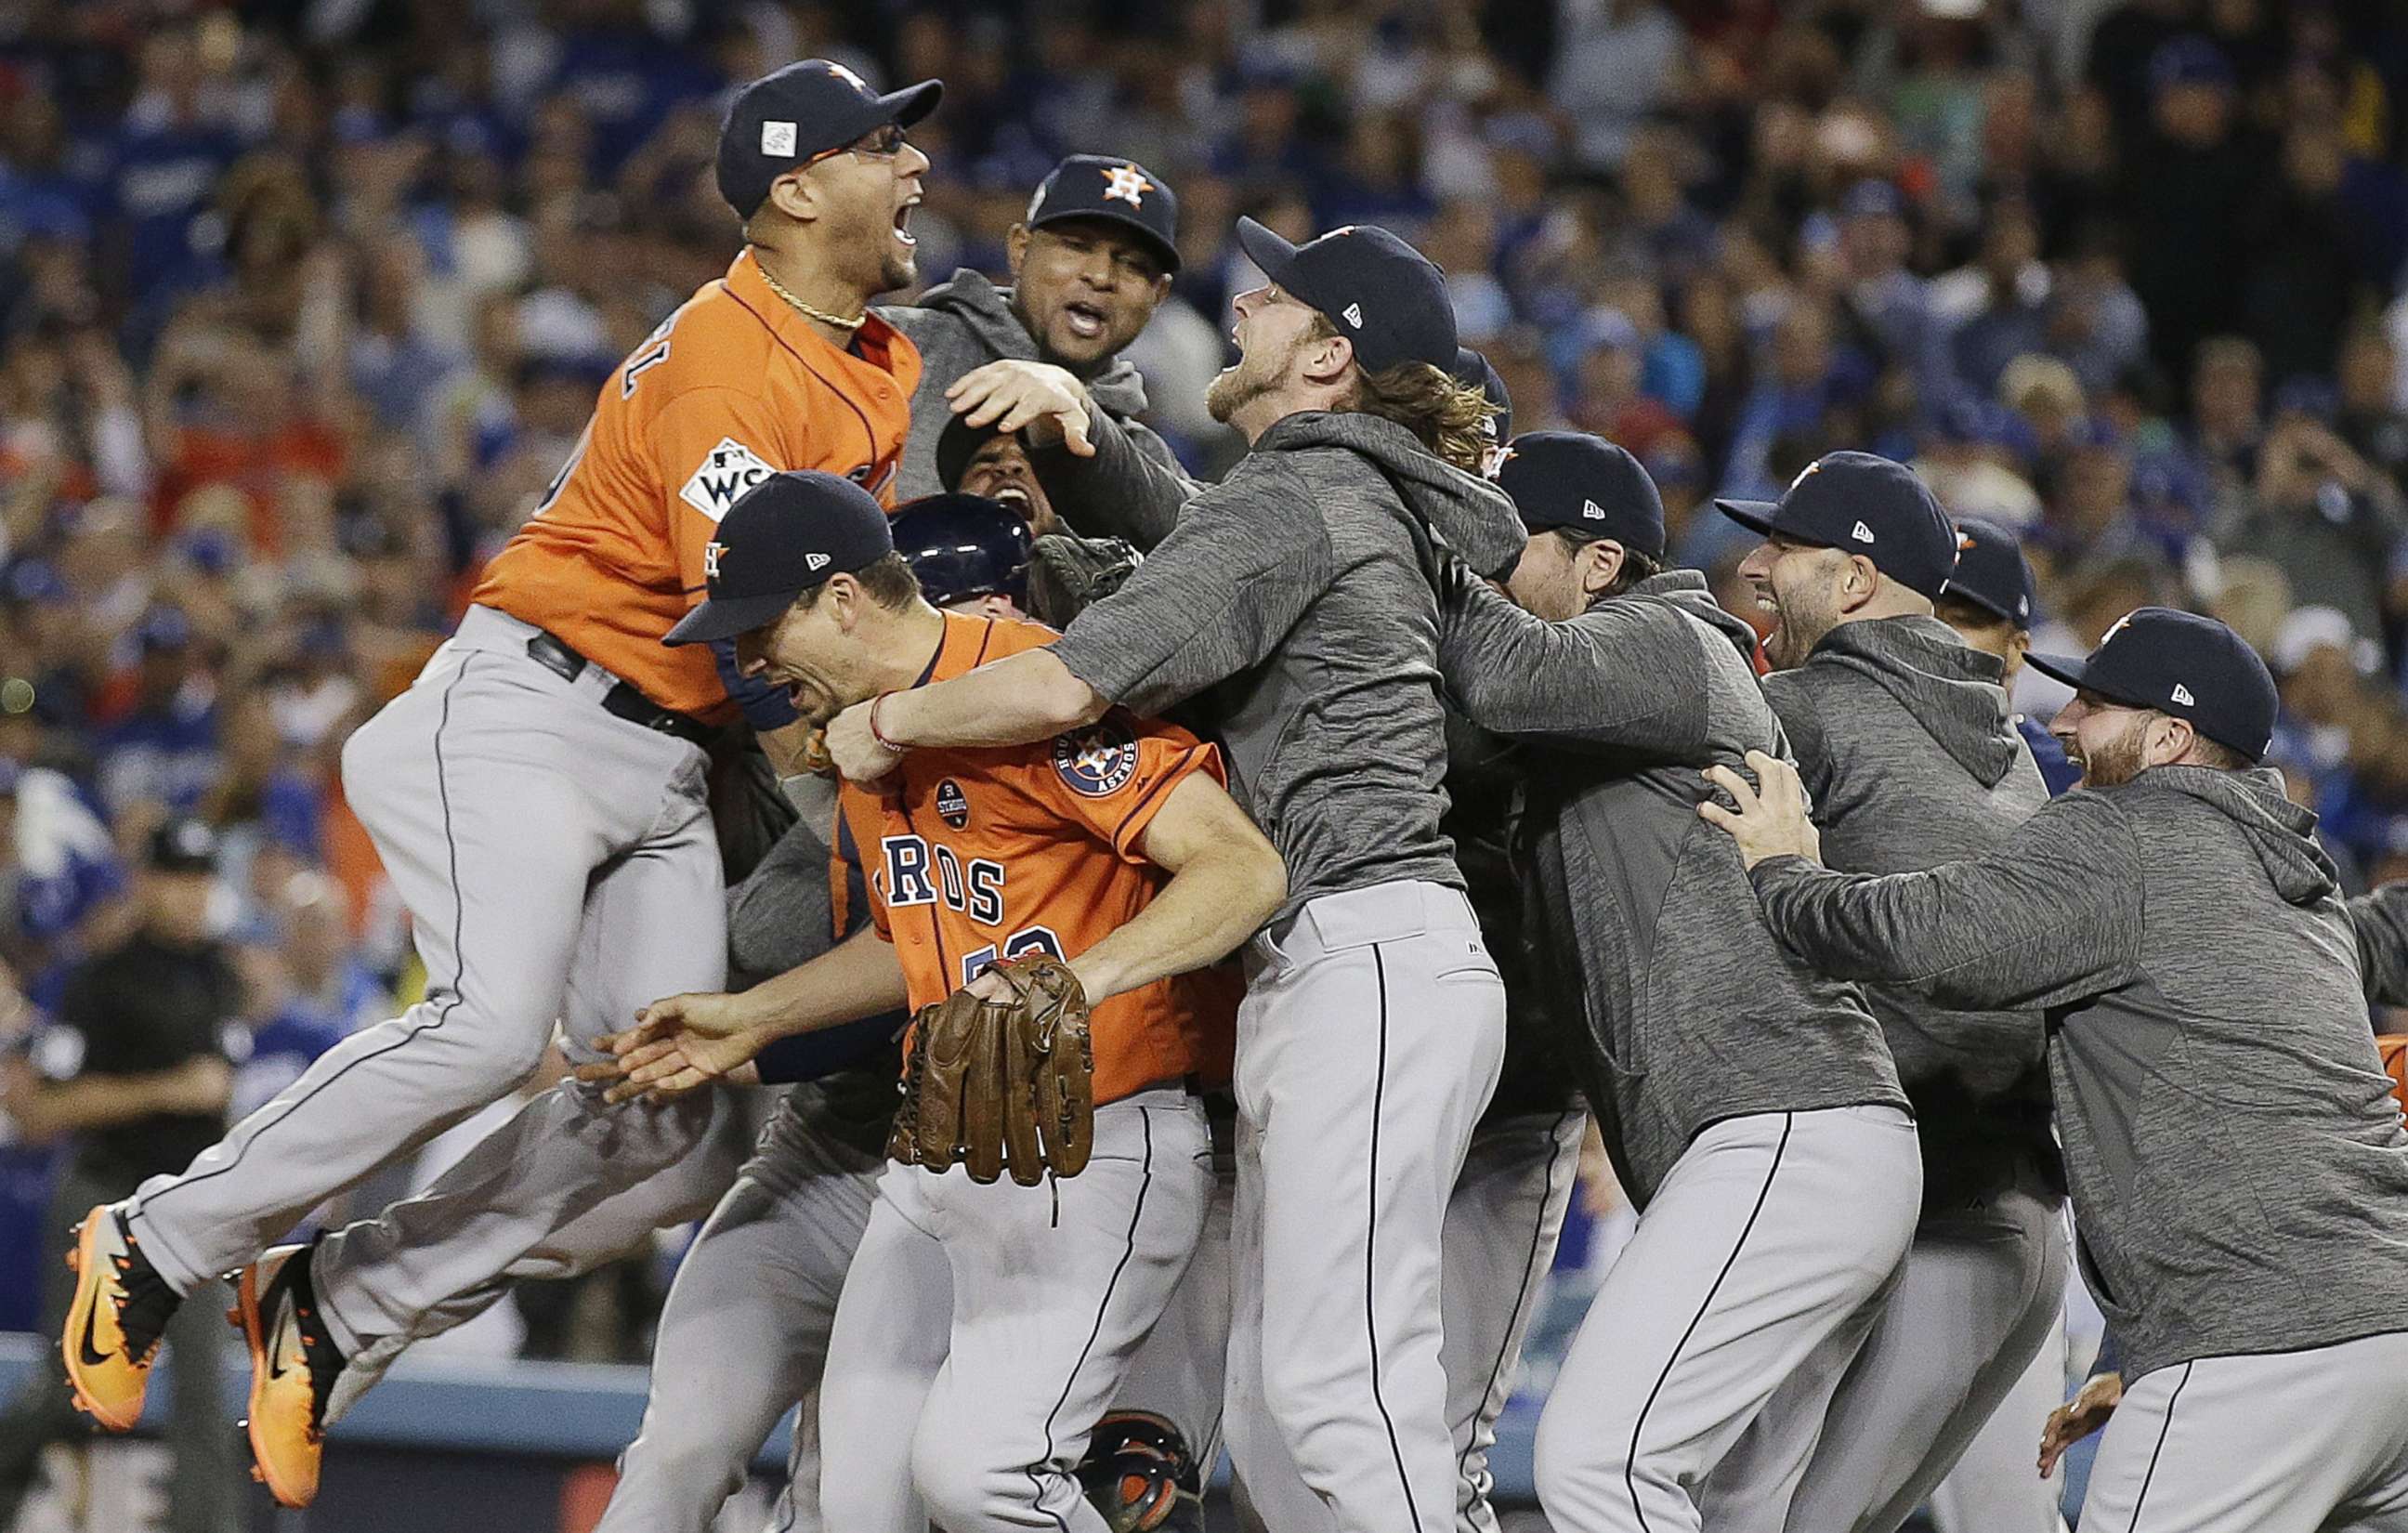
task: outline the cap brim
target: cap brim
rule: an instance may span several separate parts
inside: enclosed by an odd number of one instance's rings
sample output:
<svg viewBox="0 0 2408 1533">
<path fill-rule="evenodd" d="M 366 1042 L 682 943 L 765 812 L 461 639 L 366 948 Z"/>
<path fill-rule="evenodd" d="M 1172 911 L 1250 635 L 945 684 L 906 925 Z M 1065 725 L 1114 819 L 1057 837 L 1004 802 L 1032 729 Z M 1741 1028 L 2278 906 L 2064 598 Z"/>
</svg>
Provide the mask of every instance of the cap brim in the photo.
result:
<svg viewBox="0 0 2408 1533">
<path fill-rule="evenodd" d="M 1762 535 L 1770 536 L 1773 530 L 1772 520 L 1778 509 L 1778 502 L 1733 500 L 1717 498 L 1713 503 L 1718 510 L 1733 521 Z"/>
<path fill-rule="evenodd" d="M 2026 663 L 2035 670 L 2077 690 L 2088 686 L 2086 658 L 2072 656 L 2043 654 L 2033 651 L 2025 656 Z"/>
<path fill-rule="evenodd" d="M 792 606 L 799 593 L 776 593 L 744 597 L 709 599 L 693 609 L 663 638 L 663 644 L 672 647 L 733 639 L 774 620 Z"/>
<path fill-rule="evenodd" d="M 943 93 L 942 81 L 931 79 L 879 96 L 876 101 L 882 114 L 880 121 L 892 122 L 907 128 L 928 116 L 939 103 Z"/>
<path fill-rule="evenodd" d="M 1243 253 L 1275 284 L 1287 286 L 1298 248 L 1251 217 L 1241 217 L 1237 223 L 1237 240 Z"/>
<path fill-rule="evenodd" d="M 1040 216 L 1030 224 L 1030 228 L 1041 228 L 1052 224 L 1075 221 L 1103 222 L 1124 227 L 1140 236 L 1162 261 L 1166 273 L 1177 273 L 1181 265 L 1179 252 L 1154 229 L 1138 218 L 1121 212 L 1092 208 L 1065 208 Z"/>
</svg>

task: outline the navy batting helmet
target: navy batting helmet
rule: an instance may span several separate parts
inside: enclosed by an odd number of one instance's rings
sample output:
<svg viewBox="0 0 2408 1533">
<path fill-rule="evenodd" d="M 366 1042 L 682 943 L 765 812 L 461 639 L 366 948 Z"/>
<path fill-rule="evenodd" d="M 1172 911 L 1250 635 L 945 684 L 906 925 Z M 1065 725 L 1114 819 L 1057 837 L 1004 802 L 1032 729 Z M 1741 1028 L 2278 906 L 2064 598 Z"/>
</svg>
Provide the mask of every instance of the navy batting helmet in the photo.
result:
<svg viewBox="0 0 2408 1533">
<path fill-rule="evenodd" d="M 1003 595 L 1024 609 L 1027 603 L 1026 572 L 1033 540 L 1025 521 L 1006 506 L 986 497 L 961 494 L 941 494 L 907 503 L 896 512 L 891 526 L 896 551 L 903 555 L 931 604 L 941 606 L 991 595 Z"/>
</svg>

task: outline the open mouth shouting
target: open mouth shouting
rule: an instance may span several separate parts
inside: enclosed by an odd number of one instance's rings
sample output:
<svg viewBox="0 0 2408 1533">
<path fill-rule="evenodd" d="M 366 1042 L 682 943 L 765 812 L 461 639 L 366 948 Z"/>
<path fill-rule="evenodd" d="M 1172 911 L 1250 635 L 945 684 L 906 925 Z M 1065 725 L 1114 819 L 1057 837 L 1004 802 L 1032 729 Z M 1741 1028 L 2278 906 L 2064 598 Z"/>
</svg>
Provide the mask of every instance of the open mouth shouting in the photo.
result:
<svg viewBox="0 0 2408 1533">
<path fill-rule="evenodd" d="M 893 221 L 893 236 L 907 251 L 916 247 L 916 238 L 910 227 L 914 211 L 923 199 L 916 193 L 896 208 Z"/>
<path fill-rule="evenodd" d="M 1070 300 L 1062 309 L 1065 323 L 1071 333 L 1081 339 L 1093 340 L 1102 337 L 1109 328 L 1109 316 L 1101 307 L 1084 300 Z"/>
</svg>

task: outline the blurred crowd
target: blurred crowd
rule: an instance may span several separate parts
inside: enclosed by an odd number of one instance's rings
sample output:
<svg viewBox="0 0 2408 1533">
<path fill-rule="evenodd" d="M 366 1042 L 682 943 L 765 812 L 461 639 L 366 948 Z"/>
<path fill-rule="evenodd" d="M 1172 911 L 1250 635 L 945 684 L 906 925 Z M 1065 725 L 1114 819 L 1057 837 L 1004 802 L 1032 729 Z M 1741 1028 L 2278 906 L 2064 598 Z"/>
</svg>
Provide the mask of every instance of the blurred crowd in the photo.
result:
<svg viewBox="0 0 2408 1533">
<path fill-rule="evenodd" d="M 2286 709 L 2276 755 L 2355 884 L 2408 874 L 2408 19 L 2381 0 L 1125 0 L 1114 4 L 742 0 L 0 0 L 0 1035 L 36 1035 L 67 968 L 127 930 L 129 869 L 166 816 L 196 815 L 221 832 L 218 920 L 244 980 L 236 1112 L 415 985 L 406 935 L 337 781 L 340 742 L 439 642 L 476 573 L 571 455 L 599 383 L 678 301 L 726 266 L 739 237 L 709 172 L 728 87 L 801 55 L 836 58 L 878 83 L 942 78 L 944 106 L 912 134 L 935 160 L 917 229 L 923 279 L 1003 267 L 1003 236 L 1054 158 L 1078 150 L 1134 155 L 1179 189 L 1184 261 L 1171 297 L 1135 349 L 1159 428 L 1197 472 L 1217 472 L 1238 449 L 1201 404 L 1226 351 L 1227 300 L 1254 276 L 1227 236 L 1240 212 L 1298 238 L 1348 221 L 1386 223 L 1448 270 L 1462 329 L 1510 385 L 1517 431 L 1570 424 L 1630 446 L 1663 486 L 1676 561 L 1710 570 L 1735 609 L 1740 532 L 1705 508 L 1716 494 L 1767 498 L 1825 451 L 1864 446 L 1917 465 L 1951 509 L 2021 528 L 2041 578 L 2040 647 L 2086 648 L 2132 606 L 2171 601 L 2224 616 L 2274 665 Z M 0 1147 L 0 1261 L 32 1260 L 46 1146 Z M 0 1270 L 0 1326 L 30 1324 L 31 1277 Z M 2043 719 L 2058 700 L 2027 669 L 2018 703 Z"/>
</svg>

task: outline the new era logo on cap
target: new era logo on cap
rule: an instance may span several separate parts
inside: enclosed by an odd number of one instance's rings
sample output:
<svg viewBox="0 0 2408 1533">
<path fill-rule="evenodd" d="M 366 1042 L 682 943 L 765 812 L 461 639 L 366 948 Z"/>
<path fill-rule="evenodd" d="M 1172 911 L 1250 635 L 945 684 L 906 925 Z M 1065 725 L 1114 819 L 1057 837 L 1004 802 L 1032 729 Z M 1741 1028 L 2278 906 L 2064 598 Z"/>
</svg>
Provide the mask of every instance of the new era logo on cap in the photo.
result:
<svg viewBox="0 0 2408 1533">
<path fill-rule="evenodd" d="M 716 541 L 707 542 L 703 552 L 704 571 L 706 580 L 716 579 L 721 576 L 721 561 L 726 550 L 726 545 Z"/>
<path fill-rule="evenodd" d="M 1360 329 L 1364 317 L 1360 303 L 1354 303 L 1346 306 L 1342 312 L 1342 316 L 1351 327 Z"/>
<path fill-rule="evenodd" d="M 806 559 L 807 567 L 814 573 L 831 564 L 831 555 L 815 552 L 807 554 Z"/>
<path fill-rule="evenodd" d="M 794 122 L 768 121 L 762 122 L 761 148 L 763 154 L 784 157 L 796 156 L 797 147 L 797 126 Z"/>
<path fill-rule="evenodd" d="M 2177 682 L 2172 689 L 2171 697 L 2174 703 L 2185 706 L 2196 706 L 2196 699 L 2186 687 Z"/>
<path fill-rule="evenodd" d="M 1592 499 L 1584 499 L 1582 506 L 1582 514 L 1584 519 L 1601 521 L 1605 519 L 1607 512 Z"/>
<path fill-rule="evenodd" d="M 1874 535 L 1863 521 L 1859 520 L 1854 523 L 1851 534 L 1853 539 L 1868 544 L 1873 544 L 1875 540 Z"/>
</svg>

